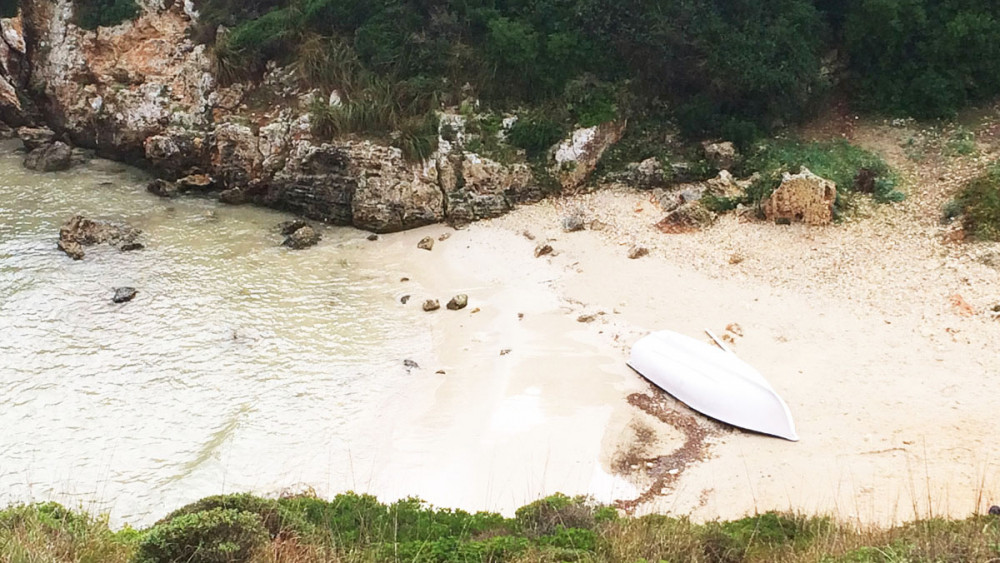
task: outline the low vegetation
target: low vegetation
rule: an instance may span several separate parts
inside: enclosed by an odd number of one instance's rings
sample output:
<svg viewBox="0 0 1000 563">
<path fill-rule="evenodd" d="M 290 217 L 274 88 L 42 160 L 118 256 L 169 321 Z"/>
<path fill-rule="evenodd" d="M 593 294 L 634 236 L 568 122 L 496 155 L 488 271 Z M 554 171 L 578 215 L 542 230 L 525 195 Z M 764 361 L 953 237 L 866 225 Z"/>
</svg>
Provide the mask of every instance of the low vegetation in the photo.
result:
<svg viewBox="0 0 1000 563">
<path fill-rule="evenodd" d="M 92 30 L 100 27 L 113 26 L 134 18 L 139 14 L 140 9 L 135 0 L 74 0 L 74 11 L 73 22 L 83 29 Z"/>
<path fill-rule="evenodd" d="M 1000 241 L 1000 163 L 995 163 L 981 175 L 971 180 L 964 185 L 958 194 L 945 208 L 945 219 L 951 219 L 958 217 L 961 221 L 963 229 L 967 235 L 980 240 L 989 241 Z"/>
<path fill-rule="evenodd" d="M 209 497 L 172 513 L 147 529 L 111 531 L 105 518 L 96 518 L 50 503 L 12 507 L 0 512 L 0 560 L 16 562 L 175 563 L 184 562 L 384 562 L 492 562 L 583 561 L 632 563 L 670 561 L 713 562 L 813 562 L 988 561 L 1000 557 L 1000 516 L 976 516 L 961 520 L 927 519 L 888 529 L 861 529 L 826 518 L 770 512 L 733 521 L 696 524 L 687 519 L 662 516 L 620 517 L 614 509 L 581 498 L 556 494 L 518 509 L 513 519 L 493 513 L 438 509 L 412 498 L 385 505 L 369 495 L 346 493 L 326 501 L 307 495 L 269 500 L 244 494 Z"/>
</svg>

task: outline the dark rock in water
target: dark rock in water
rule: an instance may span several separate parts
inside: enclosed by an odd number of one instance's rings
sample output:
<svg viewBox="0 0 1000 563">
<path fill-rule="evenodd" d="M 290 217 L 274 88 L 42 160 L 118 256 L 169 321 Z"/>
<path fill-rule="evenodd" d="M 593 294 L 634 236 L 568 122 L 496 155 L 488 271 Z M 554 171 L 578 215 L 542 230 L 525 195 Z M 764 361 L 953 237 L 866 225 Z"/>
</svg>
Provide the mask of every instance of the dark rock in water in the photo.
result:
<svg viewBox="0 0 1000 563">
<path fill-rule="evenodd" d="M 988 512 L 992 515 L 1000 515 L 1000 506 L 994 505 L 992 506 L 991 506 Z"/>
<path fill-rule="evenodd" d="M 437 310 L 441 307 L 437 299 L 429 299 L 424 302 L 422 306 L 423 310 L 428 312 Z"/>
<path fill-rule="evenodd" d="M 287 221 L 278 224 L 277 228 L 281 235 L 287 236 L 308 225 L 304 220 L 298 219 Z"/>
<path fill-rule="evenodd" d="M 140 250 L 144 248 L 143 244 L 136 242 L 131 242 L 120 245 L 119 250 L 124 252 L 131 251 Z"/>
<path fill-rule="evenodd" d="M 318 243 L 322 236 L 310 226 L 306 225 L 297 229 L 286 237 L 283 243 L 284 246 L 294 249 L 302 249 L 310 247 Z"/>
<path fill-rule="evenodd" d="M 175 183 L 161 179 L 156 179 L 147 184 L 147 191 L 160 197 L 169 198 L 177 196 L 179 191 Z"/>
<path fill-rule="evenodd" d="M 221 191 L 218 198 L 220 202 L 231 205 L 240 205 L 246 203 L 247 199 L 245 191 L 240 188 L 231 188 Z"/>
<path fill-rule="evenodd" d="M 17 129 L 17 135 L 21 140 L 27 150 L 31 151 L 44 145 L 51 144 L 55 139 L 55 133 L 50 129 L 43 127 L 39 128 L 27 127 L 21 127 Z"/>
<path fill-rule="evenodd" d="M 69 220 L 61 227 L 58 244 L 58 248 L 75 260 L 82 259 L 84 255 L 83 246 L 98 244 L 109 244 L 121 250 L 135 250 L 143 247 L 137 240 L 142 231 L 127 225 L 117 225 L 105 222 L 91 220 L 77 214 Z"/>
<path fill-rule="evenodd" d="M 405 305 L 411 297 L 411 295 L 407 294 L 408 295 L 403 295 L 400 299 L 401 304 L 403 304 Z"/>
<path fill-rule="evenodd" d="M 403 363 L 406 368 L 411 369 L 418 369 L 420 365 L 416 362 L 412 360 L 409 359 L 405 359 Z"/>
<path fill-rule="evenodd" d="M 72 151 L 70 147 L 64 143 L 57 141 L 56 142 L 33 149 L 27 156 L 24 161 L 24 167 L 33 170 L 44 172 L 48 172 L 68 170 L 72 164 Z"/>
<path fill-rule="evenodd" d="M 425 237 L 419 241 L 417 247 L 420 249 L 428 250 L 428 251 L 432 250 L 434 243 L 434 239 L 428 236 L 429 237 Z"/>
<path fill-rule="evenodd" d="M 136 288 L 130 287 L 121 287 L 115 289 L 114 297 L 113 295 L 112 300 L 115 303 L 122 303 L 130 301 L 136 296 L 137 292 Z"/>
<path fill-rule="evenodd" d="M 465 294 L 458 294 L 451 299 L 446 305 L 447 309 L 452 310 L 458 310 L 462 309 L 466 307 L 468 302 L 468 296 Z"/>
<path fill-rule="evenodd" d="M 373 234 L 368 235 L 367 240 L 370 241 L 375 241 L 379 240 L 379 236 L 378 235 L 373 233 Z"/>
<path fill-rule="evenodd" d="M 212 190 L 215 186 L 215 180 L 206 174 L 194 174 L 183 177 L 177 180 L 176 183 L 180 192 L 195 191 L 203 192 Z"/>
</svg>

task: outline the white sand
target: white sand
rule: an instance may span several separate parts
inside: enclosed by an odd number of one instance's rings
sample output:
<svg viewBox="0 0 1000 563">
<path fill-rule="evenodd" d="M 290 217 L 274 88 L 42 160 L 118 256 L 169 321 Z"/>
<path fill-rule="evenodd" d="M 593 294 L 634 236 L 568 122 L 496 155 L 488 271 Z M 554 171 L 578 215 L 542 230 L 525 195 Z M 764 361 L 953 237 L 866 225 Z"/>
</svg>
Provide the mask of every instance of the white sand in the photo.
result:
<svg viewBox="0 0 1000 563">
<path fill-rule="evenodd" d="M 606 189 L 593 194 L 522 207 L 510 215 L 456 232 L 438 225 L 384 237 L 378 243 L 390 270 L 413 278 L 399 292 L 414 294 L 408 306 L 418 309 L 424 297 L 440 298 L 442 310 L 417 316 L 433 330 L 434 349 L 414 372 L 411 386 L 386 399 L 382 439 L 371 474 L 357 487 L 387 497 L 417 495 L 437 505 L 505 511 L 555 491 L 592 495 L 603 501 L 627 501 L 646 493 L 636 511 L 689 515 L 698 520 L 727 519 L 772 509 L 827 513 L 861 522 L 897 522 L 930 515 L 964 516 L 1000 502 L 1000 325 L 989 309 L 1000 302 L 1000 273 L 982 260 L 1000 246 L 943 244 L 935 207 L 916 191 L 908 203 L 872 209 L 846 224 L 820 228 L 741 222 L 731 215 L 704 232 L 665 236 L 650 227 L 663 215 L 642 193 Z M 736 322 L 745 336 L 735 336 L 734 351 L 765 375 L 791 408 L 802 441 L 796 443 L 747 433 L 710 421 L 656 391 L 624 364 L 630 344 L 651 330 L 670 329 L 700 338 L 705 327 L 721 334 Z M 559 220 L 574 208 L 605 228 L 563 234 Z M 469 293 L 469 307 L 456 313 L 443 306 L 454 293 Z M 416 249 L 417 239 L 453 232 L 430 252 Z M 651 249 L 649 256 L 629 261 L 626 249 L 637 242 Z M 534 259 L 533 249 L 548 240 L 557 254 Z M 628 403 L 632 393 L 648 394 L 645 410 Z M 956 293 L 973 308 L 965 315 L 950 302 Z M 598 315 L 592 323 L 577 322 L 581 314 Z M 666 412 L 660 419 L 649 415 L 651 407 Z"/>
</svg>

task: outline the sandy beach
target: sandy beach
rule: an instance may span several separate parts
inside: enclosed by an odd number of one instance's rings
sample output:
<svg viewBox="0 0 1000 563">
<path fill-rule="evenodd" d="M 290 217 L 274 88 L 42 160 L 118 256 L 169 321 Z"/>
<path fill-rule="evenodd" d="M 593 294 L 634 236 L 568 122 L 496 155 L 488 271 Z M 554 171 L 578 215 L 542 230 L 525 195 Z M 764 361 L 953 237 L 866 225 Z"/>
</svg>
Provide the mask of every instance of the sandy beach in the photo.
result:
<svg viewBox="0 0 1000 563">
<path fill-rule="evenodd" d="M 387 276 L 401 276 L 399 296 L 410 294 L 415 322 L 428 322 L 434 339 L 408 386 L 385 398 L 379 442 L 355 486 L 384 498 L 417 495 L 438 506 L 507 511 L 549 493 L 588 494 L 636 513 L 660 512 L 702 520 L 727 519 L 772 509 L 825 513 L 861 523 L 893 523 L 930 515 L 965 516 L 1000 500 L 1000 463 L 993 444 L 1000 428 L 995 414 L 1000 406 L 1000 325 L 991 309 L 1000 302 L 1000 246 L 950 243 L 937 214 L 947 186 L 925 185 L 928 169 L 902 165 L 909 200 L 893 206 L 866 206 L 844 223 L 826 227 L 780 226 L 725 216 L 704 232 L 666 235 L 651 227 L 663 216 L 646 193 L 612 188 L 524 206 L 507 216 L 456 230 L 440 225 L 384 236 L 372 243 L 373 259 L 385 260 Z M 624 364 L 630 345 L 648 332 L 664 328 L 704 339 L 704 328 L 730 337 L 734 351 L 765 375 L 791 408 L 802 441 L 795 443 L 736 430 L 698 415 L 654 388 Z M 563 233 L 560 220 L 569 213 L 582 213 L 590 227 L 580 232 Z M 467 309 L 448 312 L 444 303 L 457 292 L 470 295 Z M 443 309 L 428 314 L 418 309 L 425 298 L 439 298 Z M 650 249 L 647 256 L 629 260 L 628 249 L 636 244 Z M 427 235 L 437 240 L 432 251 L 417 250 L 416 242 Z M 555 251 L 536 259 L 535 247 L 545 242 Z M 875 139 L 903 134 L 886 128 L 871 134 Z"/>
</svg>

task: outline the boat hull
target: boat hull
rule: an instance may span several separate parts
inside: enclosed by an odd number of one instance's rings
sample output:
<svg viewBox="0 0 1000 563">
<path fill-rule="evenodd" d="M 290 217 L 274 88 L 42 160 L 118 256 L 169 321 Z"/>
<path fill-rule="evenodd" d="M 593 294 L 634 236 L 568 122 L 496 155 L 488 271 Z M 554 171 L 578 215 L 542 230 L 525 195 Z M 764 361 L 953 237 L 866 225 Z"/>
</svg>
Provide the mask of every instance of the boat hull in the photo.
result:
<svg viewBox="0 0 1000 563">
<path fill-rule="evenodd" d="M 798 440 L 793 419 L 787 405 L 758 371 L 735 356 L 716 347 L 672 331 L 659 331 L 642 338 L 632 348 L 627 364 L 651 382 L 702 414 L 737 427 L 794 441 Z"/>
</svg>

